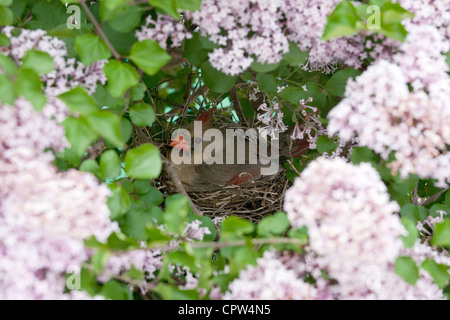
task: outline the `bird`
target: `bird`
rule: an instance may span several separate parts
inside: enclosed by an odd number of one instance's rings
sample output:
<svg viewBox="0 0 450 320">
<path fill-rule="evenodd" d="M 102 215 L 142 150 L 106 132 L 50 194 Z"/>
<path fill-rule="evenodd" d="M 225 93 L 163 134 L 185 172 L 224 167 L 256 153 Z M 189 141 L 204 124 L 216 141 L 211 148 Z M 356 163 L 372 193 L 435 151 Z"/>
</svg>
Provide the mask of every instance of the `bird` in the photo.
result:
<svg viewBox="0 0 450 320">
<path fill-rule="evenodd" d="M 205 155 L 205 150 L 212 145 L 213 141 L 203 141 L 203 135 L 210 129 L 214 129 L 212 118 L 216 108 L 212 108 L 202 113 L 182 131 L 176 134 L 169 146 L 173 148 L 169 158 L 177 173 L 179 179 L 187 193 L 206 192 L 214 192 L 229 187 L 236 187 L 249 185 L 256 181 L 269 181 L 283 168 L 283 164 L 287 159 L 299 157 L 309 150 L 309 143 L 306 139 L 294 143 L 291 149 L 290 144 L 290 135 L 283 135 L 280 139 L 281 143 L 277 151 L 280 156 L 275 159 L 259 152 L 257 141 L 245 136 L 238 136 L 232 141 L 224 139 L 223 150 L 219 150 L 217 155 L 215 149 L 211 154 L 223 159 L 223 164 L 217 163 L 208 164 L 209 158 L 204 158 L 201 163 L 195 162 L 195 155 Z M 195 121 L 202 124 L 202 137 L 195 136 Z M 233 151 L 234 158 L 232 163 L 226 163 L 226 153 L 231 151 Z M 270 165 L 277 167 L 273 174 L 263 175 L 264 169 L 268 170 Z M 180 163 L 173 158 L 177 155 L 186 157 L 188 163 Z M 218 131 L 225 137 L 227 130 L 223 128 Z M 239 162 L 238 155 L 241 151 L 241 161 Z M 239 139 L 244 143 L 238 144 Z M 244 149 L 246 153 L 242 156 Z"/>
</svg>

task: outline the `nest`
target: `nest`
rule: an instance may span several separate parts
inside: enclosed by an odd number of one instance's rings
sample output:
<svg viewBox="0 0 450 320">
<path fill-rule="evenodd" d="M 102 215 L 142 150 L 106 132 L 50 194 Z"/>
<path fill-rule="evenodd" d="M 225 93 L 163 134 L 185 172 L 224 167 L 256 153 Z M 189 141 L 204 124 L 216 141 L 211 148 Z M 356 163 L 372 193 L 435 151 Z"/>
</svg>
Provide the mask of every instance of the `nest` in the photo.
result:
<svg viewBox="0 0 450 320">
<path fill-rule="evenodd" d="M 263 217 L 277 212 L 283 209 L 283 204 L 285 193 L 289 186 L 285 170 L 280 170 L 278 173 L 269 179 L 257 180 L 244 186 L 230 186 L 214 192 L 197 192 L 188 194 L 191 201 L 197 208 L 201 214 L 209 216 L 213 218 L 234 215 L 255 222 L 259 222 Z M 151 128 L 134 128 L 134 133 L 133 137 L 135 146 L 150 142 L 158 146 L 165 157 L 168 158 L 171 150 L 169 147 L 172 130 L 179 128 L 181 124 L 175 124 L 171 123 L 158 128 L 154 126 Z M 167 170 L 163 170 L 161 176 L 153 182 L 155 187 L 159 189 L 164 196 L 180 193 L 179 189 L 175 188 L 173 179 Z M 229 115 L 221 115 L 215 114 L 213 120 L 216 128 L 247 129 L 251 127 L 236 123 L 231 120 Z M 184 123 L 183 119 L 179 119 L 179 123 Z"/>
</svg>

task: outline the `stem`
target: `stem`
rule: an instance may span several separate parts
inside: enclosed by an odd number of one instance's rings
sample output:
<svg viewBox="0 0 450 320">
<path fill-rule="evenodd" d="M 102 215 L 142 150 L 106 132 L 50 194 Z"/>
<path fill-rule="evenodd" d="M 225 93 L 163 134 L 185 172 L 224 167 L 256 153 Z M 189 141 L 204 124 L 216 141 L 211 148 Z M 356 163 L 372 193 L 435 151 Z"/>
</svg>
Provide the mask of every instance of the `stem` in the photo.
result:
<svg viewBox="0 0 450 320">
<path fill-rule="evenodd" d="M 120 55 L 115 49 L 101 28 L 100 24 L 99 24 L 94 16 L 88 7 L 85 1 L 86 0 L 80 0 L 80 3 L 83 8 L 91 21 L 92 21 L 97 32 L 103 39 L 113 54 L 116 60 L 121 60 L 121 56 Z"/>
<path fill-rule="evenodd" d="M 440 191 L 434 195 L 426 199 L 422 202 L 421 201 L 420 206 L 424 206 L 424 207 L 432 203 L 437 200 L 440 196 L 449 190 L 450 190 L 450 189 L 445 189 Z"/>
<path fill-rule="evenodd" d="M 211 248 L 215 250 L 231 247 L 235 247 L 244 246 L 248 244 L 247 238 L 242 240 L 238 240 L 221 242 L 197 242 L 189 244 L 192 249 L 204 249 Z M 304 242 L 302 240 L 293 238 L 257 238 L 259 239 L 254 239 L 250 242 L 255 246 L 264 245 L 268 245 L 289 244 L 293 245 L 304 246 Z M 161 245 L 150 246 L 145 249 L 140 250 L 160 250 L 165 252 L 169 252 L 175 250 L 179 250 L 179 247 L 174 248 L 172 244 L 159 244 Z"/>
<path fill-rule="evenodd" d="M 203 214 L 192 201 L 182 184 L 175 169 L 172 164 L 165 156 L 161 154 L 162 159 L 166 169 L 169 174 L 170 178 L 174 184 L 176 191 L 184 196 L 188 199 L 189 199 L 191 206 L 196 215 L 202 216 Z"/>
</svg>

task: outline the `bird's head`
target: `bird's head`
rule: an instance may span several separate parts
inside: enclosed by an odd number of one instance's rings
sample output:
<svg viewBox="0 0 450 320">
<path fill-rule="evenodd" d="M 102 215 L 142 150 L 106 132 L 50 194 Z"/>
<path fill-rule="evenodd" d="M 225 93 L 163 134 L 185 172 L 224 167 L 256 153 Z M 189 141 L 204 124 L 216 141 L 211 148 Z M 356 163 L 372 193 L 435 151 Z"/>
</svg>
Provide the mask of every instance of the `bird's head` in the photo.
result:
<svg viewBox="0 0 450 320">
<path fill-rule="evenodd" d="M 185 130 L 188 134 L 179 134 L 175 139 L 171 141 L 170 146 L 184 151 L 190 152 L 193 147 L 194 149 L 196 145 L 200 145 L 202 142 L 202 137 L 194 137 L 194 122 L 188 126 Z M 197 117 L 195 121 L 200 121 L 202 124 L 202 133 L 204 133 L 207 129 L 211 128 L 211 122 L 212 116 L 216 108 L 213 108 L 205 112 L 204 112 Z M 187 137 L 189 134 L 189 138 Z"/>
</svg>

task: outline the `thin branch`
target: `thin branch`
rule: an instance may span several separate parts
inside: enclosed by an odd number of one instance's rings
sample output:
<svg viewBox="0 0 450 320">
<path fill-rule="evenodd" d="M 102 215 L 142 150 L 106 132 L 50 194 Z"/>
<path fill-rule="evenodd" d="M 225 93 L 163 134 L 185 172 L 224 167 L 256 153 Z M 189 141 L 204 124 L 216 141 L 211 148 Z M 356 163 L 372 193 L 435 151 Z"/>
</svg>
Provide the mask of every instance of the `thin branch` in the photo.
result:
<svg viewBox="0 0 450 320">
<path fill-rule="evenodd" d="M 115 49 L 108 38 L 105 34 L 101 28 L 100 24 L 99 24 L 87 5 L 85 1 L 86 0 L 80 0 L 80 3 L 83 8 L 91 21 L 92 21 L 97 32 L 103 39 L 113 54 L 116 60 L 121 60 L 121 56 L 120 55 Z"/>
<path fill-rule="evenodd" d="M 179 178 L 175 168 L 174 168 L 172 163 L 162 154 L 160 154 L 164 165 L 170 177 L 172 182 L 173 182 L 177 193 L 181 194 L 187 198 L 190 202 L 190 204 L 195 214 L 202 216 L 203 214 L 193 202 L 189 195 L 188 195 Z M 150 138 L 146 135 L 144 133 L 141 127 L 135 127 L 140 137 L 143 141 L 152 142 Z"/>
<path fill-rule="evenodd" d="M 161 154 L 162 159 L 166 169 L 170 177 L 170 178 L 174 184 L 177 193 L 181 194 L 187 198 L 190 202 L 192 208 L 195 214 L 202 216 L 203 214 L 197 207 L 193 202 L 192 200 L 186 191 L 179 178 L 175 168 L 174 168 L 172 163 L 163 155 Z"/>
<path fill-rule="evenodd" d="M 445 189 L 440 191 L 434 195 L 430 197 L 425 199 L 424 201 L 420 203 L 420 206 L 426 206 L 432 203 L 438 199 L 438 198 L 450 189 Z"/>
<path fill-rule="evenodd" d="M 211 248 L 216 250 L 224 248 L 233 247 L 245 246 L 249 243 L 247 239 L 242 239 L 244 240 L 239 240 L 219 242 L 199 242 L 191 243 L 190 247 L 194 249 L 202 249 Z M 291 238 L 257 238 L 259 239 L 254 239 L 250 242 L 255 246 L 264 245 L 270 245 L 289 244 L 293 245 L 304 246 L 304 241 L 299 239 Z M 165 252 L 170 251 L 177 250 L 180 248 L 174 248 L 172 244 L 165 244 L 161 245 L 151 246 L 146 249 L 158 249 Z"/>
</svg>

